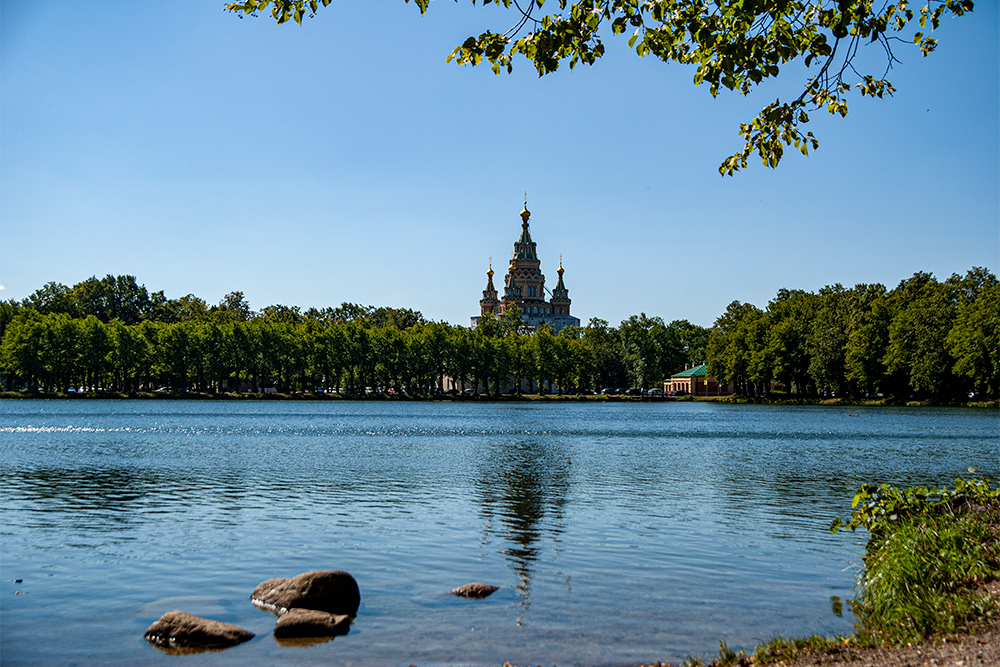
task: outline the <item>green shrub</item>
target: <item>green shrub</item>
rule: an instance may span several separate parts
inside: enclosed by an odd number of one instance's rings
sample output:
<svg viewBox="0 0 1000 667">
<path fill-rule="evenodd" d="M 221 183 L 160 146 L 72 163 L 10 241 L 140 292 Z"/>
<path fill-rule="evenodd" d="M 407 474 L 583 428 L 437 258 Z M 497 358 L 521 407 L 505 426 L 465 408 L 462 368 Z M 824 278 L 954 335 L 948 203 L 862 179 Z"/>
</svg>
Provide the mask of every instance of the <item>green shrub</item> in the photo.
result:
<svg viewBox="0 0 1000 667">
<path fill-rule="evenodd" d="M 870 534 L 864 570 L 859 582 L 859 595 L 853 606 L 858 622 L 857 636 L 864 644 L 897 645 L 923 641 L 936 635 L 970 631 L 989 618 L 995 601 L 980 592 L 980 584 L 1000 576 L 1000 540 L 997 533 L 1000 520 L 1000 489 L 991 488 L 989 479 L 976 480 L 956 479 L 954 489 L 917 487 L 903 490 L 885 485 L 865 485 L 856 495 L 852 504 L 855 508 L 849 520 L 835 519 L 830 529 L 835 533 L 844 528 L 865 528 Z"/>
</svg>

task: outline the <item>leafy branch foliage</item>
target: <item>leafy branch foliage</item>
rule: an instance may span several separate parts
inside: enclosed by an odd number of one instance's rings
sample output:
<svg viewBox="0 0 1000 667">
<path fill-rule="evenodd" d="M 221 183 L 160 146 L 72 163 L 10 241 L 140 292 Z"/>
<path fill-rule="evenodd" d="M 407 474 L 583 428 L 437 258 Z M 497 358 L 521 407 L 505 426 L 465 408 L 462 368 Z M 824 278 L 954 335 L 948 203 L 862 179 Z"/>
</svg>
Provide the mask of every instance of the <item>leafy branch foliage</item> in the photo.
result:
<svg viewBox="0 0 1000 667">
<path fill-rule="evenodd" d="M 729 176 L 746 167 L 755 153 L 765 166 L 775 168 L 789 145 L 806 155 L 820 145 L 812 132 L 802 131 L 811 111 L 821 110 L 843 117 L 848 113 L 847 95 L 855 89 L 863 96 L 882 98 L 895 92 L 886 76 L 897 60 L 892 49 L 896 43 L 912 43 L 925 56 L 934 51 L 937 42 L 931 35 L 946 15 L 960 16 L 973 10 L 973 0 L 930 0 L 915 12 L 907 1 L 876 3 L 872 0 L 576 0 L 555 0 L 559 11 L 544 13 L 544 0 L 481 0 L 516 12 L 515 24 L 502 33 L 489 30 L 466 39 L 446 58 L 450 62 L 472 65 L 488 62 L 495 73 L 512 72 L 514 56 L 520 55 L 531 61 L 540 76 L 556 71 L 562 63 L 593 65 L 605 52 L 602 35 L 628 35 L 628 46 L 640 56 L 694 66 L 694 85 L 707 84 L 713 97 L 723 88 L 747 95 L 766 79 L 778 77 L 783 67 L 800 60 L 810 71 L 797 98 L 787 102 L 779 99 L 765 106 L 755 118 L 739 126 L 744 146 L 721 163 L 719 173 Z M 245 15 L 269 10 L 278 24 L 301 20 L 332 0 L 245 0 L 226 4 L 227 10 Z M 860 47 L 874 44 L 885 53 L 885 70 L 876 74 L 857 72 L 854 63 Z M 429 8 L 429 0 L 413 0 L 423 14 Z M 920 29 L 908 34 L 915 20 Z"/>
<path fill-rule="evenodd" d="M 992 489 L 990 478 L 983 476 L 977 479 L 956 478 L 953 490 L 947 487 L 935 488 L 919 486 L 901 489 L 887 484 L 876 485 L 870 484 L 863 485 L 852 500 L 852 513 L 847 521 L 838 516 L 831 524 L 831 532 L 835 534 L 842 530 L 863 528 L 871 534 L 877 534 L 884 531 L 890 526 L 919 513 L 938 511 L 955 514 L 955 505 L 972 503 L 983 506 L 991 506 L 1000 501 L 1000 487 Z M 969 472 L 977 472 L 973 467 Z"/>
</svg>

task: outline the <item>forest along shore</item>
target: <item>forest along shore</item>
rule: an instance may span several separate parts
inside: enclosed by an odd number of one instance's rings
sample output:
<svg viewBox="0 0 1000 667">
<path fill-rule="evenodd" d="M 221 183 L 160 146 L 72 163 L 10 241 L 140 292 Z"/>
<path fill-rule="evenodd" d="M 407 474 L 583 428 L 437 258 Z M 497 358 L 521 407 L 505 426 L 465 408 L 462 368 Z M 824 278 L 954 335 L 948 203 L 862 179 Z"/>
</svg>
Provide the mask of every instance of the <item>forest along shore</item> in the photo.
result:
<svg viewBox="0 0 1000 667">
<path fill-rule="evenodd" d="M 994 582 L 983 590 L 994 598 L 994 621 L 984 629 L 976 633 L 943 637 L 915 645 L 899 647 L 869 647 L 859 646 L 847 641 L 815 648 L 811 653 L 806 646 L 801 653 L 786 647 L 787 652 L 796 657 L 783 657 L 782 650 L 770 649 L 774 654 L 769 658 L 758 659 L 755 654 L 749 654 L 742 660 L 737 658 L 730 662 L 718 659 L 705 663 L 706 667 L 728 665 L 779 664 L 785 667 L 905 667 L 925 666 L 936 667 L 995 667 L 1000 664 L 1000 582 Z M 669 667 L 665 662 L 646 667 Z M 689 661 L 686 665 L 695 665 L 696 661 Z"/>
<path fill-rule="evenodd" d="M 446 388 L 446 377 L 463 390 L 470 386 L 498 396 L 510 387 L 542 388 L 547 393 L 599 392 L 606 388 L 658 388 L 698 366 L 729 392 L 758 398 L 774 396 L 880 398 L 949 402 L 1000 396 L 996 313 L 1000 308 L 1000 281 L 987 268 L 976 267 L 941 281 L 921 271 L 890 290 L 883 285 L 827 286 L 816 292 L 783 289 L 763 308 L 734 300 L 710 327 L 643 314 L 633 315 L 615 326 L 595 316 L 584 326 L 528 327 L 515 303 L 498 316 L 486 312 L 470 327 L 430 321 L 417 310 L 344 303 L 338 307 L 308 308 L 273 305 L 254 311 L 241 292 L 232 292 L 214 306 L 193 295 L 171 300 L 138 284 L 134 276 L 93 277 L 72 287 L 50 282 L 23 300 L 0 301 L 0 382 L 5 389 L 54 391 L 96 386 L 122 393 L 160 391 L 237 392 L 249 389 L 287 393 L 337 390 L 359 395 L 376 388 L 412 395 L 433 394 Z"/>
</svg>

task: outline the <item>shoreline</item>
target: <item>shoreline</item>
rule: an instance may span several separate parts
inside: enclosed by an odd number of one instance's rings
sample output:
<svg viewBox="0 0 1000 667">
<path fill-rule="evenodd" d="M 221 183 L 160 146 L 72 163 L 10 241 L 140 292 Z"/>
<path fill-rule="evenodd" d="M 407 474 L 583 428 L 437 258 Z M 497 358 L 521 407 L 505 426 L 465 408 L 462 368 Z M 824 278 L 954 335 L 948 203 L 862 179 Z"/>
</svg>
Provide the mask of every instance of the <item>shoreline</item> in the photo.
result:
<svg viewBox="0 0 1000 667">
<path fill-rule="evenodd" d="M 694 657 L 677 664 L 658 662 L 637 667 L 748 667 L 752 665 L 780 665 L 784 667 L 913 667 L 927 665 L 937 667 L 994 667 L 1000 663 L 1000 580 L 994 580 L 981 588 L 983 594 L 994 596 L 994 619 L 977 631 L 966 634 L 952 634 L 934 638 L 922 643 L 897 647 L 872 647 L 856 644 L 854 636 L 840 637 L 793 639 L 777 638 L 759 645 L 743 655 L 730 655 L 729 659 Z M 804 644 L 807 648 L 791 649 L 786 654 L 782 649 L 798 642 Z M 765 656 L 760 660 L 756 649 L 760 649 Z"/>
<path fill-rule="evenodd" d="M 869 485 L 862 487 L 852 502 L 853 511 L 847 524 L 836 518 L 830 531 L 863 528 L 870 534 L 863 559 L 864 571 L 857 583 L 860 596 L 854 607 L 856 629 L 847 636 L 818 636 L 787 639 L 779 635 L 746 651 L 733 652 L 721 641 L 718 656 L 707 663 L 704 658 L 688 658 L 680 667 L 725 667 L 776 664 L 792 667 L 914 667 L 918 665 L 973 667 L 1000 665 L 1000 488 L 993 488 L 988 477 L 970 480 L 956 479 L 954 489 L 915 487 L 908 489 Z M 655 663 L 646 667 L 670 667 L 665 663 Z"/>
<path fill-rule="evenodd" d="M 879 399 L 824 398 L 820 397 L 749 397 L 734 395 L 723 396 L 643 397 L 628 395 L 531 394 L 493 396 L 477 395 L 444 395 L 420 396 L 379 394 L 371 395 L 357 395 L 303 392 L 285 393 L 243 392 L 239 393 L 181 392 L 146 392 L 126 393 L 106 391 L 88 392 L 44 392 L 0 391 L 0 400 L 23 400 L 27 399 L 46 400 L 168 400 L 189 401 L 193 400 L 212 401 L 302 401 L 325 402 L 350 401 L 451 403 L 524 403 L 528 402 L 621 403 L 685 403 L 698 402 L 740 405 L 830 406 L 873 408 L 890 407 L 924 407 L 992 409 L 1000 408 L 1000 400 L 946 402 L 931 400 L 897 400 L 891 397 Z"/>
</svg>

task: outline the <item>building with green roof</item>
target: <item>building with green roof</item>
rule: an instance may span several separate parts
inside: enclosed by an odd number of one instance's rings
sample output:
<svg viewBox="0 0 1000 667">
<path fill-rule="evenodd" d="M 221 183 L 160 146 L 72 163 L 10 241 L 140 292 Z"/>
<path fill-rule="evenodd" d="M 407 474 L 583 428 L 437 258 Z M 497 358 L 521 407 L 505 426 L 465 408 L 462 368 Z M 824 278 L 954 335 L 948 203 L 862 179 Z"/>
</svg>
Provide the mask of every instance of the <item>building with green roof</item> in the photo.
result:
<svg viewBox="0 0 1000 667">
<path fill-rule="evenodd" d="M 730 393 L 727 386 L 719 383 L 715 378 L 708 375 L 706 363 L 696 365 L 686 365 L 684 370 L 671 376 L 669 380 L 664 383 L 664 392 L 684 392 L 688 394 L 704 396 L 711 395 L 721 395 Z"/>
</svg>

